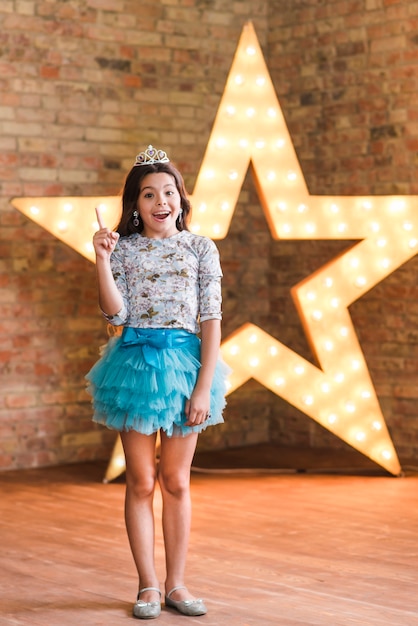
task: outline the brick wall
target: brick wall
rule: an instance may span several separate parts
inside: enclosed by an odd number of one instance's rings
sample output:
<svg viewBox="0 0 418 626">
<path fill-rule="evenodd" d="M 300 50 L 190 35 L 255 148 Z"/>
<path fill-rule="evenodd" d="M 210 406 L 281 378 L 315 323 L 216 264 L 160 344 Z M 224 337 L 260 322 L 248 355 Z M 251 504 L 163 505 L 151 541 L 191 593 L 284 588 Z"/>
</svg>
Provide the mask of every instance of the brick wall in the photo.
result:
<svg viewBox="0 0 418 626">
<path fill-rule="evenodd" d="M 415 177 L 417 166 L 417 39 L 418 2 L 266 1 L 169 0 L 132 2 L 100 0 L 41 2 L 3 1 L 0 8 L 0 306 L 1 315 L 0 468 L 26 467 L 109 457 L 115 435 L 92 425 L 90 404 L 82 377 L 96 359 L 99 347 L 106 339 L 106 328 L 97 310 L 94 266 L 19 213 L 9 204 L 13 196 L 90 195 L 117 193 L 138 147 L 153 143 L 168 150 L 183 170 L 188 189 L 192 190 L 242 26 L 251 18 L 264 51 L 311 192 L 317 194 L 418 193 Z M 245 182 L 227 240 L 218 242 L 224 269 L 224 337 L 247 320 L 259 325 L 304 356 L 312 359 L 290 297 L 289 288 L 344 247 L 342 242 L 272 242 L 250 173 Z M 418 449 L 418 423 L 416 412 L 418 358 L 415 271 L 418 265 L 414 259 L 350 308 L 393 439 L 401 457 L 412 458 Z M 288 445 L 343 446 L 342 442 L 256 383 L 251 381 L 229 397 L 226 425 L 203 434 L 201 447 L 223 447 L 272 440 Z"/>
</svg>

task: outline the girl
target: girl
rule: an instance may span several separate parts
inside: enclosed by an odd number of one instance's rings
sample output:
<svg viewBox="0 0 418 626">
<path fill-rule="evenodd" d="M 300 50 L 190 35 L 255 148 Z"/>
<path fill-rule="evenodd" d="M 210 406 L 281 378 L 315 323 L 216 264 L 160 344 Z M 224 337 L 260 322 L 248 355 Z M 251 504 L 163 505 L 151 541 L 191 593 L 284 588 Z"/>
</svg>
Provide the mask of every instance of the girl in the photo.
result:
<svg viewBox="0 0 418 626">
<path fill-rule="evenodd" d="M 160 484 L 163 504 L 162 522 L 166 559 L 165 604 L 185 615 L 204 615 L 207 610 L 203 601 L 192 596 L 183 583 L 191 518 L 190 487 L 190 471 L 199 433 L 208 426 L 223 422 L 222 413 L 225 403 L 225 379 L 228 370 L 219 358 L 221 307 L 221 270 L 217 248 L 211 240 L 191 233 L 187 227 L 191 209 L 181 175 L 170 162 L 165 152 L 150 147 L 139 155 L 126 180 L 122 196 L 122 215 L 115 233 L 106 228 L 97 209 L 99 228 L 93 239 L 96 256 L 99 303 L 104 316 L 111 324 L 124 326 L 121 336 L 111 338 L 103 355 L 87 375 L 94 408 L 94 420 L 120 432 L 126 460 L 126 485 L 125 518 L 130 545 L 139 576 L 139 592 L 133 610 L 134 616 L 142 619 L 157 618 L 161 611 L 161 594 L 154 563 L 154 529 L 153 498 L 156 481 Z M 155 445 L 158 430 L 161 440 L 159 465 L 155 464 Z"/>
</svg>

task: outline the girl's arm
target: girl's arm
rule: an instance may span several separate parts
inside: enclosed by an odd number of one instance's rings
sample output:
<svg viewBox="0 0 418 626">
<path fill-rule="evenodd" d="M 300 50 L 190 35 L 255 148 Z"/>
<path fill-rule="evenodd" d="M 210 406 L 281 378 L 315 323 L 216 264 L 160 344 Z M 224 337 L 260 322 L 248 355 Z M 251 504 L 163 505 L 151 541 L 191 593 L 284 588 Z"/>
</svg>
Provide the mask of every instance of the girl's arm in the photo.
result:
<svg viewBox="0 0 418 626">
<path fill-rule="evenodd" d="M 195 426 L 204 422 L 210 410 L 210 391 L 217 361 L 218 360 L 221 336 L 221 323 L 219 319 L 210 319 L 205 321 L 201 322 L 201 365 L 196 384 L 190 399 L 186 403 L 185 413 L 188 419 L 186 425 L 191 426 Z"/>
<path fill-rule="evenodd" d="M 119 234 L 108 229 L 104 223 L 99 209 L 96 207 L 96 213 L 99 226 L 99 231 L 96 232 L 93 238 L 93 243 L 96 256 L 96 268 L 99 296 L 99 303 L 100 307 L 104 313 L 110 316 L 116 315 L 122 308 L 123 304 L 123 300 L 114 280 L 110 264 L 110 257 L 119 239 Z"/>
</svg>

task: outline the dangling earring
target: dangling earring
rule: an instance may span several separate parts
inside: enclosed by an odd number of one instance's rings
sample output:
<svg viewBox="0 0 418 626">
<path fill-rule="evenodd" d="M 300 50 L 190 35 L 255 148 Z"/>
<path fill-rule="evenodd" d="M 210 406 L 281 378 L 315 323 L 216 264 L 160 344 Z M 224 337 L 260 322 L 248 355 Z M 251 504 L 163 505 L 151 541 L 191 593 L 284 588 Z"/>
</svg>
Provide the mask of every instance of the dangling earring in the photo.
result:
<svg viewBox="0 0 418 626">
<path fill-rule="evenodd" d="M 138 227 L 140 222 L 139 221 L 138 216 L 139 218 L 139 214 L 137 210 L 135 210 L 132 215 L 133 215 L 133 225 L 136 227 Z"/>
</svg>

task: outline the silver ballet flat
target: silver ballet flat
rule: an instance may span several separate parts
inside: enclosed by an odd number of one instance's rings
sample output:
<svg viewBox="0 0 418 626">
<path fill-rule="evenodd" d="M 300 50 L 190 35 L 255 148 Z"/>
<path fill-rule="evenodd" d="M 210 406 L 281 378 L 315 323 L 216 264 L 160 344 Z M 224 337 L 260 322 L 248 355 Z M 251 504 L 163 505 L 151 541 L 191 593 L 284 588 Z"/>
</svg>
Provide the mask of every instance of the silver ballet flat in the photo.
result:
<svg viewBox="0 0 418 626">
<path fill-rule="evenodd" d="M 176 586 L 167 593 L 165 597 L 165 605 L 172 608 L 176 609 L 180 613 L 184 615 L 191 616 L 196 616 L 203 615 L 207 613 L 207 609 L 202 599 L 186 600 L 177 601 L 172 599 L 170 596 L 178 589 L 186 589 L 186 586 Z"/>
<path fill-rule="evenodd" d="M 150 591 L 157 591 L 161 597 L 161 592 L 158 588 L 152 587 L 147 587 L 139 590 L 136 603 L 133 608 L 133 613 L 134 617 L 141 619 L 151 619 L 156 618 L 160 615 L 161 611 L 161 602 L 158 601 L 146 602 L 140 599 L 141 592 Z"/>
</svg>

